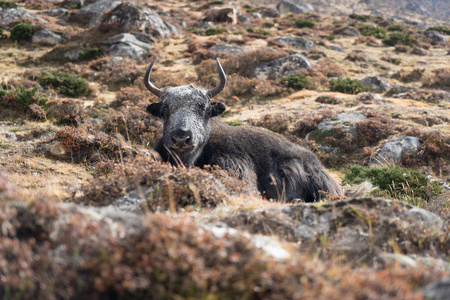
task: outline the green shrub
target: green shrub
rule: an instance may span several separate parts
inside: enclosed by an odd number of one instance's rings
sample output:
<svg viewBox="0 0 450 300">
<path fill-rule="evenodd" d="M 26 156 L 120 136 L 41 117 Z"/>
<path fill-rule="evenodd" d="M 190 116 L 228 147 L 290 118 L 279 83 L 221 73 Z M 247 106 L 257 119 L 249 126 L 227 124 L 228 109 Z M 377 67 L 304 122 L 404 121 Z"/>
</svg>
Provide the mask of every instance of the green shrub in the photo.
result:
<svg viewBox="0 0 450 300">
<path fill-rule="evenodd" d="M 303 74 L 299 73 L 295 74 L 288 75 L 283 77 L 282 81 L 286 83 L 289 88 L 292 88 L 300 90 L 306 88 L 306 89 L 311 88 L 312 84 L 310 80 Z"/>
<path fill-rule="evenodd" d="M 321 38 L 324 38 L 330 41 L 334 40 L 335 38 L 335 36 L 333 35 L 320 35 Z"/>
<path fill-rule="evenodd" d="M 41 71 L 41 75 L 39 79 L 39 84 L 42 86 L 51 86 L 56 89 L 62 94 L 66 95 L 70 97 L 77 97 L 83 94 L 87 89 L 88 85 L 86 81 L 82 78 L 78 76 L 75 76 L 65 72 L 49 71 Z"/>
<path fill-rule="evenodd" d="M 14 8 L 19 6 L 15 3 L 11 1 L 8 1 L 0 0 L 0 7 L 7 8 Z"/>
<path fill-rule="evenodd" d="M 435 31 L 440 32 L 447 35 L 450 35 L 450 27 L 448 26 L 432 26 L 427 29 L 427 31 Z"/>
<path fill-rule="evenodd" d="M 24 22 L 17 22 L 12 28 L 10 34 L 10 38 L 15 41 L 31 40 L 32 35 L 34 30 L 32 25 L 30 23 Z"/>
<path fill-rule="evenodd" d="M 330 90 L 332 91 L 344 93 L 349 94 L 357 94 L 359 93 L 368 91 L 368 88 L 365 88 L 358 80 L 354 80 L 350 78 L 337 78 L 339 79 L 334 79 L 330 80 Z"/>
<path fill-rule="evenodd" d="M 36 104 L 46 109 L 47 109 L 45 104 L 48 100 L 45 96 L 38 94 L 37 86 L 31 89 L 26 88 L 22 86 L 12 90 L 8 90 L 0 89 L 0 101 L 8 95 L 13 95 L 11 99 L 14 99 L 14 103 L 18 103 L 21 108 L 26 108 L 32 104 Z"/>
<path fill-rule="evenodd" d="M 272 35 L 269 31 L 257 28 L 252 27 L 248 27 L 247 29 L 246 27 L 246 31 L 250 33 L 258 33 L 262 35 Z"/>
<path fill-rule="evenodd" d="M 363 15 L 355 14 L 351 14 L 349 17 L 353 19 L 355 19 L 361 21 L 366 21 L 372 17 L 369 15 Z"/>
<path fill-rule="evenodd" d="M 382 28 L 370 25 L 362 24 L 358 26 L 358 28 L 362 35 L 367 36 L 373 36 L 376 38 L 382 39 L 386 38 L 386 31 Z"/>
<path fill-rule="evenodd" d="M 415 40 L 410 34 L 396 31 L 389 33 L 387 37 L 383 41 L 384 44 L 390 46 L 394 46 L 398 44 L 412 46 L 415 41 Z"/>
<path fill-rule="evenodd" d="M 200 29 L 194 29 L 193 32 L 195 34 L 205 36 L 210 36 L 228 32 L 226 29 L 219 26 L 215 26 L 217 27 L 211 27 L 204 30 Z"/>
<path fill-rule="evenodd" d="M 295 25 L 299 28 L 312 28 L 316 25 L 315 22 L 309 20 L 303 19 L 295 19 Z"/>
<path fill-rule="evenodd" d="M 83 49 L 79 54 L 79 60 L 84 61 L 92 60 L 97 58 L 102 55 L 104 53 L 102 48 L 96 48 L 98 47 L 88 48 L 90 47 Z"/>
<path fill-rule="evenodd" d="M 275 26 L 275 25 L 274 23 L 269 21 L 266 21 L 262 23 L 262 26 L 266 28 L 271 28 Z"/>
<path fill-rule="evenodd" d="M 428 178 L 423 174 L 417 171 L 407 169 L 396 166 L 387 168 L 381 167 L 373 167 L 367 168 L 357 165 L 353 165 L 346 174 L 342 184 L 358 184 L 367 180 L 379 188 L 382 193 L 386 193 L 392 197 L 401 199 L 407 196 L 412 198 L 419 197 L 427 201 L 432 196 L 439 194 L 441 190 L 437 182 L 430 182 Z"/>
<path fill-rule="evenodd" d="M 396 31 L 402 31 L 407 28 L 405 25 L 397 24 L 392 24 L 394 25 L 390 25 L 387 30 L 391 32 Z"/>
</svg>

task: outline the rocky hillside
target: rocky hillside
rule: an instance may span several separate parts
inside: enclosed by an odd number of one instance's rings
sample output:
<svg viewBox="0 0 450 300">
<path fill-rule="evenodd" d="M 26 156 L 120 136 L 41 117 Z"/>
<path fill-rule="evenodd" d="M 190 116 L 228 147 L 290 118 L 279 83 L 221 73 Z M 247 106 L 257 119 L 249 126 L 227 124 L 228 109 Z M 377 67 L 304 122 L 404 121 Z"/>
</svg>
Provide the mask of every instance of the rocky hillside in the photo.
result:
<svg viewBox="0 0 450 300">
<path fill-rule="evenodd" d="M 309 1 L 203 1 L 42 0 L 0 1 L 0 294 L 2 299 L 445 299 L 450 293 L 450 59 L 448 11 L 445 1 Z M 143 76 L 150 61 L 157 56 L 151 80 L 158 87 L 190 84 L 211 88 L 219 81 L 214 59 L 219 58 L 229 79 L 223 92 L 214 99 L 227 104 L 227 112 L 220 118 L 232 126 L 263 126 L 313 151 L 348 194 L 345 198 L 327 196 L 319 203 L 284 203 L 281 190 L 278 199 L 265 199 L 252 187 L 213 165 L 206 169 L 174 167 L 160 161 L 153 147 L 161 135 L 162 123 L 145 112 L 146 106 L 159 100 L 144 87 Z"/>
</svg>

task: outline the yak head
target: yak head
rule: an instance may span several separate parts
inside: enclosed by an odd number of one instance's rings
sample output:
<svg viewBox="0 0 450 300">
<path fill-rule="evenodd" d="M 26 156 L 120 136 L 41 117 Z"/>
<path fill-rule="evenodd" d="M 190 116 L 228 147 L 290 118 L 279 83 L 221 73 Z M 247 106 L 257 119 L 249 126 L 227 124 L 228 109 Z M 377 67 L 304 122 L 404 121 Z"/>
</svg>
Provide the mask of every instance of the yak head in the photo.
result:
<svg viewBox="0 0 450 300">
<path fill-rule="evenodd" d="M 148 68 L 144 76 L 144 83 L 147 88 L 161 100 L 157 103 L 154 103 L 147 106 L 146 111 L 155 116 L 163 119 L 164 123 L 163 130 L 163 136 L 160 142 L 167 151 L 176 161 L 180 161 L 187 167 L 194 165 L 208 140 L 210 133 L 210 118 L 219 115 L 225 111 L 225 105 L 219 102 L 214 102 L 210 99 L 222 91 L 226 83 L 226 77 L 222 67 L 218 59 L 216 60 L 218 70 L 220 77 L 220 81 L 217 86 L 210 90 L 204 90 L 190 85 L 171 87 L 157 88 L 151 83 L 150 76 L 152 68 L 156 60 L 156 57 Z"/>
</svg>

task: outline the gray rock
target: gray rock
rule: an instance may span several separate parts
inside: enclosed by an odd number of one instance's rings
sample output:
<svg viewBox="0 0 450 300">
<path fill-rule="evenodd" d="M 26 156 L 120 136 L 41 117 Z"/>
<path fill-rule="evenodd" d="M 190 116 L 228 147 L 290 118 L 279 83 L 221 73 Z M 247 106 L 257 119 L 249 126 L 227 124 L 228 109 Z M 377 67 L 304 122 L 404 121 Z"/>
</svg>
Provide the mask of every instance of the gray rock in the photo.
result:
<svg viewBox="0 0 450 300">
<path fill-rule="evenodd" d="M 450 278 L 444 278 L 444 279 L 437 281 L 435 281 L 429 284 L 424 288 L 423 293 L 424 298 L 428 300 L 447 300 L 449 299 L 450 291 Z"/>
<path fill-rule="evenodd" d="M 42 29 L 37 31 L 33 34 L 32 38 L 32 42 L 33 44 L 37 44 L 45 46 L 54 46 L 60 44 L 62 40 L 61 36 L 49 30 L 49 29 L 44 28 Z"/>
<path fill-rule="evenodd" d="M 261 14 L 257 12 L 252 12 L 250 13 L 249 13 L 252 17 L 256 19 L 260 19 L 262 18 L 262 14 Z"/>
<path fill-rule="evenodd" d="M 271 18 L 275 18 L 280 16 L 279 12 L 276 10 L 272 8 L 267 8 L 265 7 L 260 9 L 261 14 L 265 17 Z"/>
<path fill-rule="evenodd" d="M 415 55 L 424 56 L 428 55 L 427 51 L 421 48 L 415 47 L 414 47 L 412 51 L 410 53 Z"/>
<path fill-rule="evenodd" d="M 0 130 L 0 136 L 2 136 L 8 140 L 13 141 L 17 141 L 17 137 L 16 134 L 10 131 L 4 130 Z"/>
<path fill-rule="evenodd" d="M 285 14 L 290 13 L 298 14 L 308 12 L 313 12 L 315 11 L 314 7 L 310 4 L 305 2 L 292 0 L 280 0 L 276 7 L 281 14 Z"/>
<path fill-rule="evenodd" d="M 85 6 L 69 17 L 69 21 L 77 24 L 81 26 L 92 26 L 100 23 L 101 17 L 106 10 L 110 10 L 120 4 L 124 0 L 100 0 L 96 2 L 89 5 Z"/>
<path fill-rule="evenodd" d="M 305 50 L 308 50 L 314 47 L 314 42 L 305 38 L 301 37 L 281 37 L 276 39 L 276 41 L 282 44 L 291 46 Z"/>
<path fill-rule="evenodd" d="M 80 54 L 82 51 L 81 47 L 67 52 L 64 54 L 64 58 L 68 59 L 70 61 L 77 61 L 79 58 Z"/>
<path fill-rule="evenodd" d="M 386 92 L 385 96 L 391 96 L 404 93 L 420 90 L 418 88 L 414 87 L 401 86 L 397 84 L 394 84 L 394 85 L 390 90 Z"/>
<path fill-rule="evenodd" d="M 394 141 L 384 144 L 375 157 L 372 159 L 371 164 L 376 164 L 383 165 L 387 162 L 392 162 L 396 163 L 400 161 L 401 157 L 404 153 L 412 153 L 414 154 L 418 152 L 420 144 L 420 142 L 418 138 L 411 136 L 402 136 Z"/>
<path fill-rule="evenodd" d="M 46 14 L 49 16 L 55 17 L 59 17 L 64 16 L 68 14 L 68 10 L 64 8 L 61 8 L 57 9 L 49 9 Z"/>
<path fill-rule="evenodd" d="M 369 76 L 360 81 L 362 82 L 361 83 L 368 88 L 373 92 L 377 92 L 381 93 L 385 92 L 389 89 L 390 85 L 390 84 L 380 78 L 381 77 L 375 76 Z"/>
<path fill-rule="evenodd" d="M 434 42 L 436 43 L 440 43 L 447 44 L 447 40 L 444 36 L 444 35 L 438 33 L 433 31 L 425 31 L 423 32 L 419 32 L 429 38 Z"/>
<path fill-rule="evenodd" d="M 351 27 L 347 27 L 342 30 L 341 30 L 336 33 L 341 35 L 348 36 L 352 36 L 356 37 L 361 35 L 360 34 L 355 28 Z"/>
<path fill-rule="evenodd" d="M 311 68 L 311 65 L 307 59 L 301 55 L 297 54 L 280 58 L 269 62 L 263 63 L 255 67 L 253 71 L 254 76 L 259 79 L 276 78 L 280 78 L 280 79 L 284 76 L 299 73 L 303 70 Z"/>
<path fill-rule="evenodd" d="M 134 35 L 126 33 L 122 33 L 124 34 L 119 34 L 112 37 L 106 41 L 106 46 L 109 51 L 110 56 L 126 56 L 130 57 L 134 59 L 142 59 L 149 53 L 147 52 L 151 50 L 155 47 L 151 45 L 138 40 Z"/>
<path fill-rule="evenodd" d="M 238 19 L 241 23 L 242 25 L 246 25 L 251 24 L 251 20 L 248 16 L 241 14 L 239 16 L 238 14 Z"/>
<path fill-rule="evenodd" d="M 429 235 L 433 236 L 439 232 L 444 225 L 444 221 L 434 214 L 424 209 L 418 207 L 414 207 L 408 211 L 403 214 L 403 218 L 408 221 L 412 222 L 416 222 L 416 224 L 419 224 L 428 231 Z M 413 149 L 416 151 L 418 149 Z"/>
<path fill-rule="evenodd" d="M 119 209 L 124 211 L 136 213 L 143 213 L 144 211 L 140 204 L 145 201 L 150 195 L 153 190 L 147 187 L 142 187 L 142 191 L 137 190 L 129 192 L 121 198 L 115 200 L 111 205 L 111 206 Z"/>
<path fill-rule="evenodd" d="M 145 33 L 154 36 L 163 38 L 167 37 L 173 32 L 177 34 L 179 33 L 178 29 L 171 24 L 163 21 L 158 14 L 146 7 L 134 3 L 126 2 L 118 5 L 109 12 L 106 18 L 102 19 L 101 25 L 112 24 L 119 24 L 118 30 L 125 32 L 135 31 Z"/>
<path fill-rule="evenodd" d="M 408 10 L 413 12 L 416 13 L 429 16 L 430 14 L 424 6 L 416 3 L 409 3 L 405 6 L 405 10 Z"/>
<path fill-rule="evenodd" d="M 338 46 L 334 45 L 330 45 L 329 48 L 335 51 L 341 52 L 345 52 L 345 49 L 342 48 Z"/>
<path fill-rule="evenodd" d="M 224 53 L 229 53 L 231 54 L 244 52 L 247 50 L 233 45 L 221 44 L 223 45 L 215 45 L 209 48 L 210 51 L 212 51 Z"/>
<path fill-rule="evenodd" d="M 49 22 L 48 21 L 34 14 L 30 13 L 24 9 L 19 7 L 13 8 L 4 8 L 0 7 L 0 25 L 3 26 L 7 26 L 14 21 L 20 21 L 24 19 L 29 19 L 41 24 L 45 24 Z"/>
<path fill-rule="evenodd" d="M 330 130 L 337 126 L 342 127 L 343 132 L 354 134 L 356 133 L 355 123 L 367 120 L 367 117 L 363 114 L 351 112 L 352 113 L 341 113 L 336 115 L 333 120 L 327 120 L 323 121 L 318 124 L 318 129 L 321 131 L 325 131 Z"/>
</svg>

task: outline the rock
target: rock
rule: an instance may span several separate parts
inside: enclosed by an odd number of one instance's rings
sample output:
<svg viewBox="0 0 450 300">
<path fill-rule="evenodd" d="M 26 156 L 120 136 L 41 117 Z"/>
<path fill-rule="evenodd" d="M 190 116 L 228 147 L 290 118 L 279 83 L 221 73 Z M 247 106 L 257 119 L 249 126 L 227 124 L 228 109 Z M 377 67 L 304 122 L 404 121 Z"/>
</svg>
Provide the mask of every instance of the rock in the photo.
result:
<svg viewBox="0 0 450 300">
<path fill-rule="evenodd" d="M 447 40 L 444 36 L 444 35 L 438 33 L 433 31 L 422 31 L 424 32 L 419 32 L 419 33 L 424 35 L 432 40 L 432 42 L 436 43 L 440 43 L 447 44 Z"/>
<path fill-rule="evenodd" d="M 249 15 L 256 19 L 262 19 L 262 14 L 261 14 L 257 12 L 252 12 L 248 14 L 251 14 Z"/>
<path fill-rule="evenodd" d="M 397 84 L 393 84 L 395 85 L 387 92 L 386 92 L 385 96 L 392 96 L 398 94 L 400 94 L 408 92 L 420 90 L 418 88 L 414 87 L 401 86 Z"/>
<path fill-rule="evenodd" d="M 320 96 L 315 99 L 315 103 L 316 102 L 324 104 L 330 104 L 332 105 L 341 104 L 345 101 L 341 98 L 331 96 L 323 95 L 325 96 Z"/>
<path fill-rule="evenodd" d="M 404 153 L 412 153 L 414 154 L 418 152 L 420 144 L 420 142 L 418 138 L 411 136 L 402 136 L 395 140 L 395 141 L 384 144 L 375 157 L 372 159 L 371 164 L 378 164 L 383 165 L 387 162 L 392 162 L 396 163 L 400 161 L 401 157 Z"/>
<path fill-rule="evenodd" d="M 24 19 L 32 20 L 33 21 L 40 24 L 44 24 L 48 23 L 48 21 L 34 14 L 30 13 L 24 9 L 19 7 L 11 8 L 4 8 L 0 7 L 0 26 L 7 26 L 14 21 L 20 21 Z"/>
<path fill-rule="evenodd" d="M 263 63 L 255 67 L 253 72 L 255 77 L 259 79 L 276 78 L 280 78 L 280 79 L 284 76 L 293 74 L 298 73 L 302 70 L 311 68 L 311 64 L 309 62 L 304 56 L 297 54 L 277 59 L 269 62 Z"/>
<path fill-rule="evenodd" d="M 415 13 L 429 16 L 430 14 L 424 6 L 416 3 L 408 3 L 405 7 L 404 9 Z"/>
<path fill-rule="evenodd" d="M 244 52 L 246 51 L 246 49 L 232 45 L 223 44 L 221 45 L 215 45 L 209 48 L 210 51 L 212 51 L 224 53 L 228 53 L 232 54 Z"/>
<path fill-rule="evenodd" d="M 297 14 L 309 12 L 313 12 L 315 11 L 314 7 L 310 4 L 305 2 L 292 0 L 280 0 L 276 7 L 278 11 L 282 14 L 292 13 Z"/>
<path fill-rule="evenodd" d="M 314 42 L 305 38 L 301 37 L 281 37 L 276 39 L 276 41 L 282 44 L 291 46 L 305 50 L 308 50 L 314 47 Z"/>
<path fill-rule="evenodd" d="M 106 41 L 107 49 L 109 49 L 109 55 L 114 56 L 121 56 L 130 57 L 134 59 L 141 59 L 148 55 L 148 51 L 152 50 L 155 47 L 151 45 L 138 40 L 134 35 L 126 33 L 122 33 L 114 36 L 110 38 Z"/>
<path fill-rule="evenodd" d="M 129 192 L 125 195 L 114 201 L 111 206 L 119 209 L 124 211 L 136 213 L 144 213 L 143 207 L 141 203 L 145 202 L 150 196 L 153 191 L 154 190 L 147 187 L 142 187 L 142 190 L 140 191 L 137 190 Z"/>
<path fill-rule="evenodd" d="M 224 7 L 222 8 L 214 8 L 206 12 L 205 17 L 201 20 L 204 22 L 225 23 L 229 23 L 236 24 L 237 22 L 237 12 L 235 8 L 228 7 Z"/>
<path fill-rule="evenodd" d="M 260 9 L 261 14 L 265 17 L 270 18 L 275 18 L 280 16 L 279 12 L 276 10 L 272 8 L 270 8 L 264 7 Z"/>
<path fill-rule="evenodd" d="M 342 132 L 348 133 L 355 134 L 356 130 L 355 123 L 367 120 L 366 116 L 359 113 L 350 112 L 352 113 L 341 113 L 336 115 L 333 120 L 327 120 L 323 121 L 318 124 L 318 131 L 325 131 L 330 130 L 337 126 L 342 127 Z"/>
<path fill-rule="evenodd" d="M 435 281 L 429 284 L 424 288 L 423 293 L 424 298 L 428 300 L 446 300 L 449 298 L 450 292 L 450 278 L 444 278 L 444 279 L 437 281 Z"/>
<path fill-rule="evenodd" d="M 253 234 L 276 235 L 301 245 L 300 250 L 321 245 L 321 246 L 340 255 L 345 254 L 347 259 L 356 261 L 360 264 L 363 259 L 367 262 L 373 261 L 381 247 L 386 247 L 388 241 L 395 238 L 400 248 L 412 241 L 433 237 L 437 241 L 446 236 L 446 225 L 437 215 L 427 212 L 427 222 L 418 222 L 413 218 L 417 208 L 404 202 L 377 198 L 365 198 L 361 197 L 347 200 L 334 201 L 326 203 L 302 203 L 270 208 L 256 209 L 252 211 L 243 210 L 227 216 L 222 219 L 227 225 L 243 230 L 247 230 Z M 417 266 L 413 258 L 402 258 L 405 265 Z M 426 249 L 422 247 L 422 254 L 436 254 L 435 250 Z M 445 251 L 438 250 L 441 257 L 446 257 Z M 386 255 L 385 260 L 398 258 Z M 414 249 L 414 253 L 419 254 L 420 250 Z M 262 225 L 260 220 L 265 220 Z M 401 250 L 407 251 L 408 247 Z M 440 247 L 445 247 L 441 243 Z"/>
<path fill-rule="evenodd" d="M 118 5 L 105 15 L 100 25 L 105 26 L 109 24 L 119 24 L 117 29 L 121 32 L 125 32 L 129 33 L 134 31 L 148 34 L 157 37 L 166 38 L 173 32 L 178 34 L 178 29 L 171 24 L 164 22 L 159 15 L 148 8 L 131 2 L 126 2 Z"/>
<path fill-rule="evenodd" d="M 53 157 L 63 158 L 68 154 L 64 146 L 61 142 L 57 140 L 54 140 L 47 143 L 42 144 L 39 146 L 40 150 L 41 151 L 43 151 L 46 155 L 55 156 Z"/>
<path fill-rule="evenodd" d="M 91 26 L 95 25 L 99 23 L 102 15 L 106 10 L 110 10 L 114 8 L 124 0 L 100 0 L 96 2 L 89 5 L 85 6 L 69 17 L 69 21 L 77 24 L 81 26 Z"/>
<path fill-rule="evenodd" d="M 377 92 L 381 93 L 385 92 L 389 89 L 390 85 L 390 84 L 385 81 L 383 81 L 380 77 L 376 76 L 368 76 L 361 80 L 361 83 L 368 88 L 373 92 Z"/>
<path fill-rule="evenodd" d="M 422 49 L 423 48 L 414 47 L 412 51 L 409 53 L 416 55 L 422 56 L 426 56 L 428 54 L 426 50 Z"/>
<path fill-rule="evenodd" d="M 434 214 L 424 209 L 418 207 L 414 207 L 408 211 L 403 214 L 403 218 L 408 221 L 412 222 L 416 222 L 416 224 L 419 224 L 428 231 L 429 235 L 434 236 L 432 235 L 438 234 L 444 225 L 443 220 L 438 217 Z M 417 153 L 417 149 L 412 149 L 415 150 Z"/>
<path fill-rule="evenodd" d="M 64 54 L 64 58 L 68 59 L 70 61 L 77 61 L 79 58 L 80 54 L 82 51 L 81 47 L 67 52 Z"/>
<path fill-rule="evenodd" d="M 345 52 L 345 49 L 342 48 L 338 46 L 334 45 L 330 45 L 329 48 L 330 49 L 334 50 L 335 51 L 341 52 Z"/>
<path fill-rule="evenodd" d="M 0 130 L 0 136 L 3 137 L 8 140 L 13 141 L 17 141 L 17 137 L 15 133 L 5 130 Z"/>
<path fill-rule="evenodd" d="M 239 16 L 238 14 L 238 19 L 241 23 L 242 25 L 246 25 L 251 24 L 251 20 L 247 15 L 241 14 Z"/>
<path fill-rule="evenodd" d="M 352 27 L 345 27 L 345 28 L 337 30 L 333 33 L 346 36 L 351 36 L 355 37 L 360 36 L 360 35 L 359 31 Z"/>
<path fill-rule="evenodd" d="M 55 17 L 59 17 L 64 16 L 68 14 L 68 10 L 64 8 L 61 8 L 57 9 L 49 9 L 46 14 L 49 16 Z"/>
<path fill-rule="evenodd" d="M 46 46 L 53 46 L 57 45 L 61 43 L 62 38 L 60 35 L 56 34 L 48 29 L 44 28 L 35 32 L 34 33 L 32 37 L 32 43 L 35 44 Z"/>
</svg>

